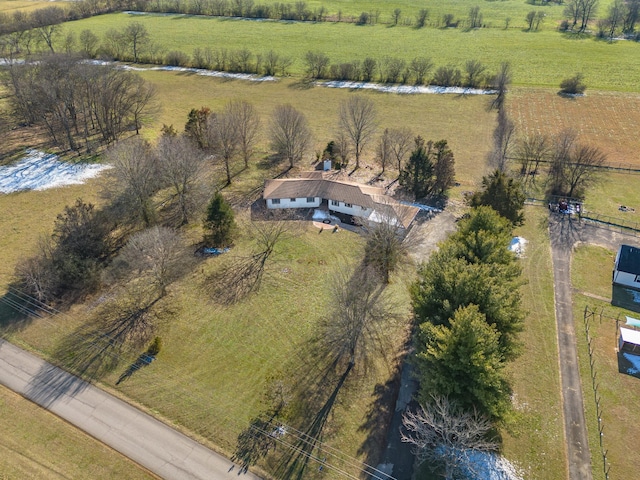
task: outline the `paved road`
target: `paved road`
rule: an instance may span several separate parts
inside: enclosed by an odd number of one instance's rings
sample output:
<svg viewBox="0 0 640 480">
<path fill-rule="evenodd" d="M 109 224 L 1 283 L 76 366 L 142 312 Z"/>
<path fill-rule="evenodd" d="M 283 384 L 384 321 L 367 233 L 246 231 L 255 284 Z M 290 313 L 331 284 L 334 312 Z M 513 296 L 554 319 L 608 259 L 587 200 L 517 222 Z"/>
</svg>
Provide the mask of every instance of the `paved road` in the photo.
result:
<svg viewBox="0 0 640 480">
<path fill-rule="evenodd" d="M 573 247 L 579 243 L 590 243 L 617 250 L 621 243 L 631 242 L 635 245 L 639 239 L 605 229 L 579 222 L 570 216 L 554 214 L 550 220 L 549 226 L 551 242 L 555 293 L 555 303 L 564 419 L 565 423 L 565 440 L 567 447 L 569 474 L 569 480 L 592 480 L 591 460 L 589 448 L 577 351 L 575 330 L 572 307 L 571 278 L 571 259 Z"/>
<path fill-rule="evenodd" d="M 225 479 L 239 477 L 238 469 L 231 461 L 196 442 L 159 421 L 109 394 L 61 370 L 5 341 L 0 338 L 0 383 L 40 405 L 164 479 Z M 260 479 L 251 473 L 241 474 L 242 479 Z"/>
</svg>

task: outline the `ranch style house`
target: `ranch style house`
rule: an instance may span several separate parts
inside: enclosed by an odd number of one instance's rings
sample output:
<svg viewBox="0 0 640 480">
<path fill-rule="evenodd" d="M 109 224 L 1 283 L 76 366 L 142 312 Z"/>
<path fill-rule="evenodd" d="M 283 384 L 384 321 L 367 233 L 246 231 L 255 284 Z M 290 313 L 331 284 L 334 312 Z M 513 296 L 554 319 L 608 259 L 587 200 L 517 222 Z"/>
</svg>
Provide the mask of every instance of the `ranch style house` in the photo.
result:
<svg viewBox="0 0 640 480">
<path fill-rule="evenodd" d="M 263 197 L 268 209 L 287 209 L 318 208 L 353 216 L 372 224 L 387 221 L 393 222 L 402 230 L 407 231 L 420 210 L 416 207 L 402 204 L 386 194 L 383 188 L 338 180 L 328 179 L 324 171 L 305 172 L 301 178 L 274 179 L 265 181 Z"/>
</svg>

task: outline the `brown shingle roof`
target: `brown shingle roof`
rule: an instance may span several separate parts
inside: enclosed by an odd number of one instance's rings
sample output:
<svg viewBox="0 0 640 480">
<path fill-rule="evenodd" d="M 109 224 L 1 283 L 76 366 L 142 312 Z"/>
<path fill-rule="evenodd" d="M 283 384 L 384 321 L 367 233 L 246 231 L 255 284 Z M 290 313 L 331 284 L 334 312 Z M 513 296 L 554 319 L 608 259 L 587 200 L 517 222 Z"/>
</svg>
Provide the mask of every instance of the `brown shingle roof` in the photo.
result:
<svg viewBox="0 0 640 480">
<path fill-rule="evenodd" d="M 403 205 L 392 198 L 384 194 L 384 189 L 376 187 L 349 182 L 329 180 L 314 175 L 309 178 L 283 179 L 265 180 L 263 199 L 274 199 L 315 197 L 342 202 L 377 210 L 384 216 L 392 213 L 388 210 L 393 209 L 393 216 L 397 217 L 405 228 L 409 227 L 419 210 L 415 207 Z"/>
</svg>

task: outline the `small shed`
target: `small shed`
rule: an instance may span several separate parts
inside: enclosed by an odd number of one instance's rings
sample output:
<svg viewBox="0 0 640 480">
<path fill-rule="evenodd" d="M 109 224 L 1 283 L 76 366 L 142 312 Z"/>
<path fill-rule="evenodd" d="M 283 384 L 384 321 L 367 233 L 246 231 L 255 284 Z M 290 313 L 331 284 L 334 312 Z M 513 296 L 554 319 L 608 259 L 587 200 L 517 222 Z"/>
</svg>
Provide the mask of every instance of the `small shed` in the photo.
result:
<svg viewBox="0 0 640 480">
<path fill-rule="evenodd" d="M 620 329 L 619 344 L 619 352 L 628 352 L 634 354 L 640 355 L 640 331 L 630 329 L 621 327 Z"/>
</svg>

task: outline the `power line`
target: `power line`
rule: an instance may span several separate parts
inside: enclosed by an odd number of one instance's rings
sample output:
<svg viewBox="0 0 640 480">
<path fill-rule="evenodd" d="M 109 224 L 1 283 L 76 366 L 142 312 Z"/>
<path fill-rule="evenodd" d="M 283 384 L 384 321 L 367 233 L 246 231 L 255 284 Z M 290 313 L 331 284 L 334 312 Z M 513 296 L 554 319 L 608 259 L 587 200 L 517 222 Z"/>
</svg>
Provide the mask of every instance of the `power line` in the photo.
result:
<svg viewBox="0 0 640 480">
<path fill-rule="evenodd" d="M 393 477 L 369 465 L 286 424 L 269 422 L 274 428 L 283 427 L 289 436 L 302 445 L 312 445 L 312 452 L 307 452 L 302 448 L 286 441 L 270 432 L 258 428 L 252 424 L 249 428 L 257 431 L 263 435 L 269 435 L 283 445 L 295 452 L 301 454 L 325 467 L 349 478 L 358 478 L 338 467 L 327 462 L 325 458 L 330 457 L 345 465 L 378 480 L 394 480 Z M 13 287 L 9 287 L 7 294 L 0 298 L 3 303 L 22 314 L 37 318 L 59 330 L 61 326 L 50 320 L 49 316 L 53 316 L 71 319 L 70 316 Z M 216 421 L 241 431 L 245 430 L 246 426 L 224 414 L 220 414 L 214 411 L 212 407 L 207 408 L 210 398 L 209 393 L 191 388 L 188 390 L 182 389 L 165 389 L 164 393 L 168 393 L 178 399 L 193 401 L 203 413 L 213 416 Z M 101 342 L 82 334 L 76 330 L 66 334 L 76 337 L 90 346 L 102 348 L 104 345 L 118 347 L 119 351 L 107 350 L 102 351 L 118 362 L 127 361 L 126 354 L 131 358 L 138 357 L 138 352 L 114 338 L 107 335 L 100 336 Z M 152 376 L 157 375 L 162 377 L 157 384 L 162 385 L 167 379 L 178 381 L 184 377 L 184 372 L 180 372 L 175 366 L 163 365 L 164 370 L 169 370 L 168 375 L 164 372 L 161 376 L 156 370 L 147 371 L 147 375 Z M 314 447 L 324 458 L 312 455 Z M 195 418 L 184 414 L 183 419 Z M 199 433 L 197 429 L 190 427 L 194 432 Z M 212 435 L 205 430 L 205 436 Z"/>
</svg>

